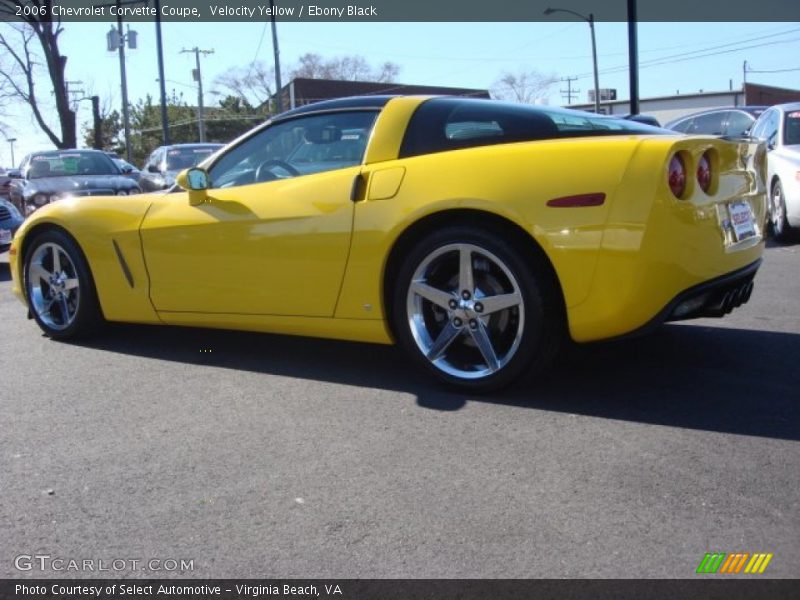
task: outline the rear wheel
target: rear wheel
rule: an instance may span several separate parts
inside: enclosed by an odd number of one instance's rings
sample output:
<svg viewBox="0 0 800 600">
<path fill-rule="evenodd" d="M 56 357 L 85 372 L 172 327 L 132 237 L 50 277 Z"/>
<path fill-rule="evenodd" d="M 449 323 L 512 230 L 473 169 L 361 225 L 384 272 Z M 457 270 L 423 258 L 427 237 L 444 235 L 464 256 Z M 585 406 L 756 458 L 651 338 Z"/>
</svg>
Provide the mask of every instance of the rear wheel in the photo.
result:
<svg viewBox="0 0 800 600">
<path fill-rule="evenodd" d="M 393 318 L 394 330 L 405 349 L 430 372 L 442 380 L 470 391 L 489 391 L 503 387 L 525 374 L 533 375 L 546 365 L 554 355 L 563 336 L 562 312 L 557 293 L 540 259 L 523 252 L 497 234 L 466 226 L 456 226 L 436 232 L 417 244 L 400 270 L 393 296 Z"/>
<path fill-rule="evenodd" d="M 56 339 L 65 339 L 89 333 L 102 320 L 90 271 L 83 255 L 76 243 L 64 233 L 56 230 L 50 230 L 37 235 L 28 248 L 24 262 L 25 293 L 30 311 L 40 328 L 50 337 Z"/>
</svg>

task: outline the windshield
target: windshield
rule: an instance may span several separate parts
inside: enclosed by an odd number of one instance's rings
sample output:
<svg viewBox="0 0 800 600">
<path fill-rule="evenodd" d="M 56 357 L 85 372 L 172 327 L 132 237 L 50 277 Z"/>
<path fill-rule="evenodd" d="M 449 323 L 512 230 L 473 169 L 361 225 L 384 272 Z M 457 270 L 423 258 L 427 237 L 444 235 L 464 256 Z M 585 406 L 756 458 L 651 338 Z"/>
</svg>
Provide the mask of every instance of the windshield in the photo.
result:
<svg viewBox="0 0 800 600">
<path fill-rule="evenodd" d="M 787 114 L 785 120 L 785 128 L 784 141 L 785 145 L 796 145 L 800 144 L 800 111 L 793 111 L 788 113 Z"/>
<path fill-rule="evenodd" d="M 64 151 L 39 154 L 32 156 L 27 174 L 28 179 L 35 179 L 49 177 L 58 177 L 80 175 L 114 175 L 120 172 L 109 157 L 101 153 L 73 151 Z"/>
<path fill-rule="evenodd" d="M 166 165 L 166 170 L 171 171 L 181 170 L 195 166 L 216 151 L 221 145 L 219 146 L 209 146 L 178 148 L 172 148 L 167 152 Z"/>
</svg>

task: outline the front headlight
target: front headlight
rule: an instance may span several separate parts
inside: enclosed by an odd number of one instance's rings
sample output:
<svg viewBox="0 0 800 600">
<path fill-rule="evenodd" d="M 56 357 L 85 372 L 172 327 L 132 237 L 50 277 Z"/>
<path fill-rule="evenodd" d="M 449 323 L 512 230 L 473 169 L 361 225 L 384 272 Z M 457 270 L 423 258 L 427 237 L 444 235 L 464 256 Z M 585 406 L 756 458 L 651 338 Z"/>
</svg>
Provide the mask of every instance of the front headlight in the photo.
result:
<svg viewBox="0 0 800 600">
<path fill-rule="evenodd" d="M 36 206 L 42 206 L 48 203 L 49 200 L 47 195 L 45 194 L 35 194 L 33 197 L 33 201 Z"/>
<path fill-rule="evenodd" d="M 119 190 L 117 193 L 118 196 L 127 196 L 128 194 L 129 193 L 125 190 Z"/>
</svg>

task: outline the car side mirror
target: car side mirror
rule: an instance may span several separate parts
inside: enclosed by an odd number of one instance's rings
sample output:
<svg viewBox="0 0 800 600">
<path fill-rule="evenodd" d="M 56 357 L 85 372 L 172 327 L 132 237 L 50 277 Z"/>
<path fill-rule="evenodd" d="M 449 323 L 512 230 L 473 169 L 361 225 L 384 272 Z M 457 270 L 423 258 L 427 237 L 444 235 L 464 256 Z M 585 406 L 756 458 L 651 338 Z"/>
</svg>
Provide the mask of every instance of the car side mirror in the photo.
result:
<svg viewBox="0 0 800 600">
<path fill-rule="evenodd" d="M 147 170 L 148 172 L 153 173 L 159 173 L 160 171 L 157 165 L 148 165 Z"/>
<path fill-rule="evenodd" d="M 126 167 L 122 167 L 122 173 L 127 174 L 129 174 L 133 172 L 133 167 L 129 166 L 124 166 Z"/>
<path fill-rule="evenodd" d="M 193 167 L 182 171 L 177 175 L 176 180 L 177 185 L 188 192 L 189 199 L 189 203 L 194 206 L 199 205 L 207 201 L 208 197 L 207 191 L 209 186 L 209 180 L 207 172 L 203 169 L 198 167 Z"/>
</svg>

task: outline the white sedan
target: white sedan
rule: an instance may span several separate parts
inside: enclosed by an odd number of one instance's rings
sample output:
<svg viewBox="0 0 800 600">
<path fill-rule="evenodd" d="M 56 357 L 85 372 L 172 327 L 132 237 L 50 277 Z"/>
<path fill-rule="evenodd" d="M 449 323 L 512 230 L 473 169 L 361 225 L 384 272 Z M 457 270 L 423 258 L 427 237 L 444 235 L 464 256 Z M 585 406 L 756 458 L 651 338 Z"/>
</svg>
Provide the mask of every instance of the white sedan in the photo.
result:
<svg viewBox="0 0 800 600">
<path fill-rule="evenodd" d="M 800 102 L 776 105 L 767 110 L 758 118 L 751 131 L 752 136 L 765 140 L 767 145 L 768 179 L 770 194 L 769 218 L 775 237 L 782 240 L 788 239 L 800 230 Z"/>
</svg>

